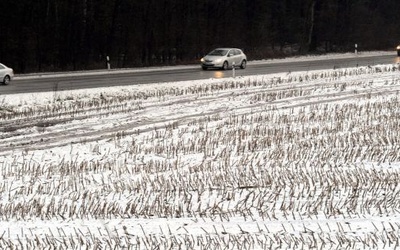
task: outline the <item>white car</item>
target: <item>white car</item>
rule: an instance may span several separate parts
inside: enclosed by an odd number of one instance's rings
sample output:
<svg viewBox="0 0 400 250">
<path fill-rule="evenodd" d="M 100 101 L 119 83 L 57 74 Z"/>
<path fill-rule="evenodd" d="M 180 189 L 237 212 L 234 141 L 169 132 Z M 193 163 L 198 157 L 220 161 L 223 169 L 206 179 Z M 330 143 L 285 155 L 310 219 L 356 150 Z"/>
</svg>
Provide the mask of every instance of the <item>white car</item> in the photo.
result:
<svg viewBox="0 0 400 250">
<path fill-rule="evenodd" d="M 14 75 L 13 69 L 8 67 L 3 64 L 0 63 L 0 83 L 1 83 L 5 85 L 9 84 L 12 79 L 13 79 Z"/>
<path fill-rule="evenodd" d="M 212 51 L 201 59 L 201 66 L 203 70 L 210 68 L 220 68 L 224 70 L 228 69 L 233 67 L 233 65 L 240 68 L 245 70 L 247 62 L 247 58 L 243 51 L 239 49 L 235 48 L 217 48 Z"/>
</svg>

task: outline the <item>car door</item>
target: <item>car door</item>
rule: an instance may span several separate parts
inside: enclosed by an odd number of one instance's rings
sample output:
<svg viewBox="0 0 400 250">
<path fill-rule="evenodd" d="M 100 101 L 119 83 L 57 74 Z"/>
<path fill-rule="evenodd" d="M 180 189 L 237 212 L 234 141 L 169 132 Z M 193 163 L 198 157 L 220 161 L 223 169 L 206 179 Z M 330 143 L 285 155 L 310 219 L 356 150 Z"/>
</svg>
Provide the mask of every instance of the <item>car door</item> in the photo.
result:
<svg viewBox="0 0 400 250">
<path fill-rule="evenodd" d="M 241 63 L 242 56 L 240 50 L 236 49 L 235 50 L 235 65 L 238 67 Z"/>
<path fill-rule="evenodd" d="M 229 66 L 232 66 L 234 62 L 236 65 L 235 53 L 234 49 L 230 49 L 228 53 L 228 58 L 227 56 L 228 60 Z"/>
<path fill-rule="evenodd" d="M 231 49 L 230 53 L 231 55 L 230 57 L 231 61 L 230 65 L 232 66 L 234 62 L 235 66 L 236 67 L 237 67 L 239 62 L 239 58 L 238 60 L 239 55 L 237 53 L 236 49 Z"/>
<path fill-rule="evenodd" d="M 0 65 L 0 84 L 2 82 L 5 75 L 5 68 L 1 63 Z"/>
</svg>

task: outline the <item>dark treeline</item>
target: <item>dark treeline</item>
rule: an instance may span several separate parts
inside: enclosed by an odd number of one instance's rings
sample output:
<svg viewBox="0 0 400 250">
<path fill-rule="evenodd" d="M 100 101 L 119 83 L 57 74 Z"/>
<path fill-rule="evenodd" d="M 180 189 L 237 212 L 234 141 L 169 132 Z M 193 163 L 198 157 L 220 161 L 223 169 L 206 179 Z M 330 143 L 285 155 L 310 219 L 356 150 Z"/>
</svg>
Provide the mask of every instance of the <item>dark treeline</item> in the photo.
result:
<svg viewBox="0 0 400 250">
<path fill-rule="evenodd" d="M 166 65 L 195 62 L 203 55 L 214 47 L 226 46 L 242 48 L 250 59 L 256 59 L 315 52 L 319 53 L 354 50 L 354 43 L 358 44 L 360 50 L 384 49 L 393 48 L 400 40 L 400 0 L 197 0 L 0 0 L 0 61 L 11 66 L 19 73 L 40 71 L 94 69 L 106 67 L 106 56 L 110 57 L 112 67 L 128 67 L 158 65 Z"/>
</svg>

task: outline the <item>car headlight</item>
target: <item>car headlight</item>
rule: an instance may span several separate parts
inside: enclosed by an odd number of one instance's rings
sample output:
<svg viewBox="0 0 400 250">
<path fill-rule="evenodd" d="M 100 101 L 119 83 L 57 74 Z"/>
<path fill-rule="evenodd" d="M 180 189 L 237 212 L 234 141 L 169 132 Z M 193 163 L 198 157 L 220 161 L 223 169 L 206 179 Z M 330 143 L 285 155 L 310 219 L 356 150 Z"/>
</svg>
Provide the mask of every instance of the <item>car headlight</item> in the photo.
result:
<svg viewBox="0 0 400 250">
<path fill-rule="evenodd" d="M 205 61 L 204 58 L 200 58 L 202 59 L 199 61 L 204 62 Z"/>
<path fill-rule="evenodd" d="M 397 48 L 397 50 L 400 50 L 400 45 L 398 45 Z"/>
</svg>

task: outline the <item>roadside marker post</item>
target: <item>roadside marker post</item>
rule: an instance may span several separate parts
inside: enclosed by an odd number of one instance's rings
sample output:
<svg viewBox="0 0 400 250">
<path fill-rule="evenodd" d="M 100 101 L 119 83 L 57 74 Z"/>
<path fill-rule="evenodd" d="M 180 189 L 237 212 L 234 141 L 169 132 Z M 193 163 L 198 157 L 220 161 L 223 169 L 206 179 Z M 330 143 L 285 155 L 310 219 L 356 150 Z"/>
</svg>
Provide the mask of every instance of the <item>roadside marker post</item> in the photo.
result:
<svg viewBox="0 0 400 250">
<path fill-rule="evenodd" d="M 111 68 L 110 63 L 109 56 L 106 57 L 107 61 L 107 69 L 110 70 Z"/>
<path fill-rule="evenodd" d="M 235 78 L 235 62 L 233 62 L 232 67 L 232 77 Z"/>
</svg>

